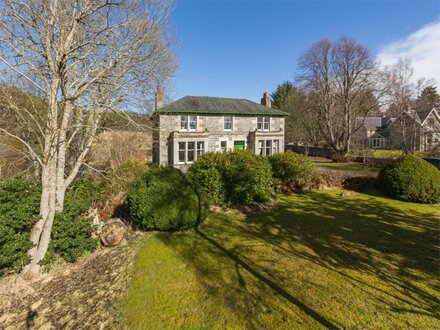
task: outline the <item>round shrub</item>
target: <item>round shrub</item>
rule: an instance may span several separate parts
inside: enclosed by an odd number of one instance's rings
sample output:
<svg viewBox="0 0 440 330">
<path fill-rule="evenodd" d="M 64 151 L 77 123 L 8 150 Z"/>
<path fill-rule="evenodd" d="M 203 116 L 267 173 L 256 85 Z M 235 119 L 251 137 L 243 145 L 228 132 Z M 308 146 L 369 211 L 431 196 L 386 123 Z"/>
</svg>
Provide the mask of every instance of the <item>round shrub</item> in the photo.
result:
<svg viewBox="0 0 440 330">
<path fill-rule="evenodd" d="M 211 204 L 220 205 L 226 203 L 226 193 L 222 175 L 226 166 L 228 156 L 224 153 L 207 153 L 200 157 L 199 157 L 195 163 L 191 166 L 189 172 L 192 179 L 196 181 L 208 196 Z"/>
<path fill-rule="evenodd" d="M 227 153 L 227 159 L 223 171 L 224 183 L 228 201 L 233 204 L 249 204 L 253 202 L 264 202 L 269 201 L 273 194 L 272 181 L 272 172 L 271 167 L 267 158 L 258 156 L 248 149 L 243 151 L 235 151 L 231 153 Z"/>
<path fill-rule="evenodd" d="M 192 180 L 177 169 L 170 167 L 158 167 L 150 170 L 143 179 L 137 181 L 129 192 L 126 199 L 126 205 L 133 219 L 138 221 L 141 228 L 148 230 L 173 231 L 194 228 L 206 217 L 207 205 L 205 196 L 201 189 Z"/>
<path fill-rule="evenodd" d="M 307 156 L 295 153 L 291 151 L 287 151 L 284 153 L 280 153 L 269 157 L 269 160 L 272 167 L 273 177 L 281 180 L 285 184 L 292 184 L 298 187 L 302 186 L 306 183 L 308 178 L 312 173 L 314 169 L 314 163 Z"/>
<path fill-rule="evenodd" d="M 273 193 L 271 168 L 267 158 L 260 157 L 248 150 L 223 153 L 208 153 L 198 158 L 190 169 L 191 176 L 198 182 L 201 187 L 208 195 L 212 204 L 249 204 L 253 202 L 264 202 L 269 200 Z"/>
<path fill-rule="evenodd" d="M 419 157 L 410 155 L 399 158 L 390 164 L 384 167 L 380 172 L 378 179 L 382 189 L 391 196 L 397 199 L 405 201 L 424 203 L 436 203 L 440 201 L 440 171 L 432 165 Z"/>
</svg>

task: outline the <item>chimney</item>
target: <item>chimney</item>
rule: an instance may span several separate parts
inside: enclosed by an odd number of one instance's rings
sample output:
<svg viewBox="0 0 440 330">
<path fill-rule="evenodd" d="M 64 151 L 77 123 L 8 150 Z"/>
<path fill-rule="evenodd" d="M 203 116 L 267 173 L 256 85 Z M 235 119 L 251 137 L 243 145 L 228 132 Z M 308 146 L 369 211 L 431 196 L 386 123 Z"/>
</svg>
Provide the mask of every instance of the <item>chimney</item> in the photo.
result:
<svg viewBox="0 0 440 330">
<path fill-rule="evenodd" d="M 163 106 L 163 92 L 161 87 L 159 83 L 156 88 L 155 99 L 155 110 L 161 109 Z"/>
<path fill-rule="evenodd" d="M 268 91 L 264 92 L 263 97 L 261 100 L 261 104 L 264 106 L 271 107 L 271 100 L 268 92 L 266 92 Z"/>
</svg>

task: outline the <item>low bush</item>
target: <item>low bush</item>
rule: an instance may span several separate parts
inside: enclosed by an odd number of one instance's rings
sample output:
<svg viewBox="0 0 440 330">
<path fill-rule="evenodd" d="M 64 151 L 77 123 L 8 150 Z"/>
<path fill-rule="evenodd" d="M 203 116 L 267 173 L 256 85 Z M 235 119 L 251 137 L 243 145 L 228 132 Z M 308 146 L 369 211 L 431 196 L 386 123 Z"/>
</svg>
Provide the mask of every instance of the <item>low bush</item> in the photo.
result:
<svg viewBox="0 0 440 330">
<path fill-rule="evenodd" d="M 393 197 L 400 200 L 421 203 L 436 203 L 440 201 L 440 171 L 432 165 L 419 157 L 411 155 L 407 155 L 397 159 L 392 163 L 384 167 L 379 174 L 378 181 L 381 188 L 387 193 Z"/>
<path fill-rule="evenodd" d="M 206 216 L 208 206 L 205 195 L 196 183 L 177 169 L 170 167 L 160 167 L 158 168 L 153 168 L 146 174 L 144 178 L 136 182 L 127 195 L 126 204 L 132 218 L 138 221 L 139 225 L 142 229 L 149 230 L 171 231 L 188 229 L 196 227 Z"/>
<path fill-rule="evenodd" d="M 264 202 L 269 201 L 273 194 L 272 181 L 272 172 L 271 167 L 267 158 L 258 156 L 248 149 L 243 151 L 237 151 L 227 154 L 228 158 L 224 171 L 224 182 L 228 201 L 233 204 L 241 204 L 245 205 L 254 202 Z"/>
<path fill-rule="evenodd" d="M 41 189 L 37 182 L 18 177 L 7 180 L 0 185 L 0 275 L 12 272 L 19 272 L 30 260 L 27 251 L 31 248 L 30 233 L 32 227 L 38 219 L 39 215 L 39 206 Z"/>
<path fill-rule="evenodd" d="M 307 180 L 314 170 L 314 164 L 311 159 L 304 155 L 298 154 L 291 151 L 287 151 L 284 153 L 280 153 L 269 157 L 269 160 L 272 167 L 273 177 L 282 181 L 286 185 L 293 185 L 296 187 L 302 187 L 307 181 Z"/>
<path fill-rule="evenodd" d="M 206 193 L 209 198 L 211 204 L 219 205 L 225 203 L 226 195 L 225 187 L 222 175 L 224 174 L 228 157 L 226 153 L 207 153 L 200 157 L 199 157 L 195 163 L 191 166 L 189 173 L 193 180 L 195 180 Z"/>
<path fill-rule="evenodd" d="M 91 207 L 101 196 L 104 193 L 105 187 L 101 181 L 91 178 L 86 178 L 75 181 L 66 193 L 63 212 L 56 215 L 54 220 L 48 252 L 42 263 L 46 265 L 51 264 L 54 260 L 54 256 L 58 255 L 68 262 L 75 262 L 77 258 L 92 252 L 96 249 L 98 241 L 92 237 L 92 233 L 95 229 L 92 225 L 92 219 L 87 217 L 86 213 Z"/>
<path fill-rule="evenodd" d="M 273 194 L 272 181 L 272 173 L 270 165 L 267 159 L 257 156 L 249 150 L 224 153 L 208 153 L 199 158 L 190 169 L 190 174 L 207 194 L 212 204 L 241 204 L 245 205 L 255 202 L 264 202 L 269 200 Z"/>
<path fill-rule="evenodd" d="M 27 252 L 32 245 L 30 241 L 30 233 L 39 216 L 39 208 L 41 189 L 39 182 L 23 178 L 14 178 L 0 184 L 0 275 L 13 272 L 18 272 L 30 261 Z M 74 262 L 78 257 L 94 250 L 97 243 L 91 236 L 93 229 L 91 225 L 91 220 L 83 216 L 90 206 L 94 199 L 98 198 L 101 190 L 98 182 L 90 179 L 76 181 L 66 193 L 64 211 L 55 216 L 48 253 L 42 263 L 47 266 L 52 263 L 57 255 L 69 262 Z"/>
</svg>

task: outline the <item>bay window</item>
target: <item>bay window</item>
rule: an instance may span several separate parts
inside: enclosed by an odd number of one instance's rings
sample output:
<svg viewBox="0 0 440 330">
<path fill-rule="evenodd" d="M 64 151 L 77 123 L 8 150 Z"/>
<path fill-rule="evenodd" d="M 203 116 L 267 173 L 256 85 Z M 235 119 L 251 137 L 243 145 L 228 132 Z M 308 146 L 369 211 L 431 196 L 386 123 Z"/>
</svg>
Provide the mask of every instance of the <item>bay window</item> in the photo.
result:
<svg viewBox="0 0 440 330">
<path fill-rule="evenodd" d="M 199 141 L 198 143 L 197 141 L 197 158 L 202 155 L 203 155 L 204 151 L 204 143 L 203 141 Z"/>
<path fill-rule="evenodd" d="M 268 156 L 276 154 L 280 152 L 280 141 L 278 140 L 258 140 L 257 145 L 257 149 L 256 151 L 258 155 L 264 156 Z"/>
<path fill-rule="evenodd" d="M 187 162 L 190 162 L 194 161 L 195 157 L 195 142 L 187 142 Z"/>
<path fill-rule="evenodd" d="M 273 155 L 278 153 L 279 151 L 279 140 L 273 140 L 273 142 L 272 149 L 273 147 L 272 153 Z"/>
<path fill-rule="evenodd" d="M 178 142 L 177 147 L 178 145 L 178 163 L 191 163 L 203 154 L 205 150 L 205 142 L 203 141 L 185 141 L 181 142 Z"/>
<path fill-rule="evenodd" d="M 262 156 L 264 155 L 264 140 L 260 140 L 259 142 L 258 140 L 258 154 Z"/>
<path fill-rule="evenodd" d="M 266 146 L 265 155 L 267 156 L 271 155 L 272 150 L 271 146 L 272 148 L 272 141 L 270 140 L 266 140 Z"/>
<path fill-rule="evenodd" d="M 186 159 L 186 143 L 184 142 L 178 142 L 178 159 L 179 163 L 184 163 Z"/>
</svg>

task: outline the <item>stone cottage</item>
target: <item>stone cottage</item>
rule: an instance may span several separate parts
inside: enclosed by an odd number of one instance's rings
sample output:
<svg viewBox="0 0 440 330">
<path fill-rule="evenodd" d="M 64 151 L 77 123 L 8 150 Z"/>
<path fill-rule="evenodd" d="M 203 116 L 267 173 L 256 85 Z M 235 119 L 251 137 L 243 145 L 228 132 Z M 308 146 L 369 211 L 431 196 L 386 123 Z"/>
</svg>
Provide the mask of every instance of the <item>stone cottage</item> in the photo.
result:
<svg viewBox="0 0 440 330">
<path fill-rule="evenodd" d="M 288 114 L 282 111 L 271 108 L 271 102 L 269 94 L 265 92 L 260 104 L 244 99 L 192 96 L 186 96 L 170 104 L 163 106 L 161 94 L 157 93 L 156 104 L 156 110 L 153 116 L 154 129 L 153 134 L 153 163 L 157 165 L 172 165 L 185 171 L 201 154 L 208 152 L 225 152 L 231 150 L 249 149 L 259 155 L 270 155 L 284 151 L 284 119 Z"/>
<path fill-rule="evenodd" d="M 398 117 L 360 117 L 356 118 L 356 124 L 360 127 L 353 136 L 351 147 L 358 148 L 387 149 L 393 149 L 402 150 L 410 152 L 415 151 L 426 151 L 435 150 L 440 148 L 440 116 L 436 109 L 424 110 L 413 110 L 403 111 Z"/>
</svg>

